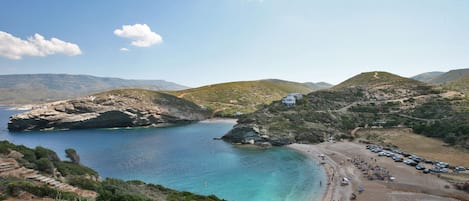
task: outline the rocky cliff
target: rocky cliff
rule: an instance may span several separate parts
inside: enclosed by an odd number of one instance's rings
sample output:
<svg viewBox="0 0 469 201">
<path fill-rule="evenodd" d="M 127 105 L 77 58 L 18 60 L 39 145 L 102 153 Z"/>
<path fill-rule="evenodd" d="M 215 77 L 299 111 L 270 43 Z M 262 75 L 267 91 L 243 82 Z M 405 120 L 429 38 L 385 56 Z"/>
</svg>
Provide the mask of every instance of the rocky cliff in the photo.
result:
<svg viewBox="0 0 469 201">
<path fill-rule="evenodd" d="M 115 90 L 77 99 L 48 103 L 30 111 L 12 116 L 8 124 L 8 129 L 12 131 L 39 130 L 68 129 L 98 128 L 127 127 L 157 126 L 169 124 L 173 124 L 203 120 L 209 117 L 209 112 L 197 105 L 189 101 L 167 94 L 154 91 L 137 89 L 127 89 L 123 90 Z"/>
</svg>

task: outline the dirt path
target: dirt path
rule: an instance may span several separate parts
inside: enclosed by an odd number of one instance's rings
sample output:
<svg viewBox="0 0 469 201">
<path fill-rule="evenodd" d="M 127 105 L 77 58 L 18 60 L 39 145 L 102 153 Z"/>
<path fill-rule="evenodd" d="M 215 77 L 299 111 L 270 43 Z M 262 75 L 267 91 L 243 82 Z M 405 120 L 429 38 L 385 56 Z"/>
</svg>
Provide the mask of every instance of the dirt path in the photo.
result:
<svg viewBox="0 0 469 201">
<path fill-rule="evenodd" d="M 183 98 L 187 93 L 183 93 L 177 96 L 179 98 Z"/>
</svg>

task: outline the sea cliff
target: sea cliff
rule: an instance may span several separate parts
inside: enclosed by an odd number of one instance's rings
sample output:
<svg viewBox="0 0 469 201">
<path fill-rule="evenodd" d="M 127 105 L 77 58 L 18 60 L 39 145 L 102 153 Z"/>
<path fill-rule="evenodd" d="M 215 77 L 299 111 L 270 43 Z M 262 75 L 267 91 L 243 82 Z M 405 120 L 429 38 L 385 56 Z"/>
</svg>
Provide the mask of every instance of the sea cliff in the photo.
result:
<svg viewBox="0 0 469 201">
<path fill-rule="evenodd" d="M 207 119 L 210 113 L 205 109 L 189 101 L 167 94 L 149 90 L 133 89 L 126 89 L 124 90 L 115 90 L 75 99 L 55 102 L 44 104 L 30 111 L 12 116 L 8 124 L 8 130 L 13 131 L 40 130 L 69 129 L 100 128 L 123 127 L 146 127 L 185 123 Z"/>
</svg>

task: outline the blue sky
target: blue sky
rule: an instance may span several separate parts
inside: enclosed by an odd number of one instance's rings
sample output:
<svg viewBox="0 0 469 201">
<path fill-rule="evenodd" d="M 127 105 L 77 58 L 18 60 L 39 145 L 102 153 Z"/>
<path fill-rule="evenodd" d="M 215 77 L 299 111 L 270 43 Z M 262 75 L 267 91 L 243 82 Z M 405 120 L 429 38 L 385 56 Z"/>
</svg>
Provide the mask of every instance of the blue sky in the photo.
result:
<svg viewBox="0 0 469 201">
<path fill-rule="evenodd" d="M 0 9 L 0 74 L 55 73 L 84 74 L 135 79 L 162 79 L 193 87 L 221 82 L 275 78 L 301 82 L 312 82 L 325 81 L 335 84 L 361 72 L 379 70 L 389 71 L 404 76 L 411 76 L 422 72 L 439 71 L 469 67 L 469 1 L 457 0 L 353 0 L 330 0 L 326 1 L 304 0 L 215 0 L 171 1 L 45 1 L 2 0 Z M 136 37 L 115 34 L 116 29 L 123 30 L 124 24 L 134 29 L 136 24 L 147 26 L 151 31 L 143 37 L 140 47 L 132 44 Z M 36 33 L 43 37 L 36 39 Z"/>
</svg>

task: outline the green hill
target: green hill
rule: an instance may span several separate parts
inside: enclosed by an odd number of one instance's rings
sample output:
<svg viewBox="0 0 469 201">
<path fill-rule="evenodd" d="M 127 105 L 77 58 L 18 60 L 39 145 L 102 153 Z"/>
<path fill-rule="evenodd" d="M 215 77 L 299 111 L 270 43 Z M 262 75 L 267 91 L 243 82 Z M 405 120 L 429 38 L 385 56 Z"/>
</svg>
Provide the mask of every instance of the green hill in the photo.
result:
<svg viewBox="0 0 469 201">
<path fill-rule="evenodd" d="M 412 88 L 415 86 L 424 85 L 422 82 L 402 77 L 391 73 L 385 72 L 375 71 L 377 72 L 368 72 L 362 73 L 346 80 L 335 86 L 331 89 L 338 90 L 352 87 L 367 88 L 384 88 L 388 86 L 395 87 L 393 86 L 398 86 L 401 88 Z"/>
<path fill-rule="evenodd" d="M 169 92 L 174 95 L 194 102 L 211 110 L 218 116 L 232 116 L 241 113 L 249 113 L 254 111 L 264 104 L 268 104 L 275 100 L 278 100 L 290 93 L 294 93 L 294 92 L 306 94 L 314 90 L 309 87 L 301 83 L 292 82 L 280 80 L 259 80 L 257 81 L 250 81 L 234 82 L 211 85 L 179 91 Z"/>
<path fill-rule="evenodd" d="M 253 113 L 244 115 L 239 118 L 237 125 L 223 138 L 230 141 L 238 143 L 253 141 L 258 144 L 269 143 L 273 145 L 283 145 L 296 142 L 306 142 L 315 143 L 323 141 L 329 136 L 334 136 L 338 138 L 351 138 L 351 131 L 357 127 L 372 126 L 382 126 L 386 127 L 403 126 L 413 128 L 415 132 L 431 137 L 441 138 L 448 143 L 469 149 L 469 99 L 458 93 L 447 93 L 439 87 L 432 86 L 425 83 L 384 72 L 369 72 L 357 75 L 343 82 L 329 90 L 322 90 L 313 92 L 307 95 L 294 106 L 290 107 L 283 104 L 279 101 L 275 101 L 271 104 Z"/>
<path fill-rule="evenodd" d="M 85 75 L 51 74 L 24 74 L 20 75 L 0 75 L 0 104 L 22 104 L 37 103 L 79 97 L 94 93 L 119 88 L 141 88 L 155 90 L 177 90 L 186 89 L 187 87 L 162 80 L 129 80 L 114 78 L 98 77 Z"/>
<path fill-rule="evenodd" d="M 458 69 L 456 70 L 452 70 L 445 73 L 429 81 L 430 83 L 435 84 L 445 84 L 459 79 L 467 75 L 469 75 L 469 69 Z"/>
<path fill-rule="evenodd" d="M 428 83 L 431 80 L 445 73 L 446 72 L 434 71 L 432 72 L 430 72 L 422 73 L 412 77 L 410 78 L 412 79 Z"/>
<path fill-rule="evenodd" d="M 469 94 L 469 74 L 465 76 L 458 79 L 444 84 L 443 86 L 451 90 L 453 90 L 463 92 L 467 94 Z"/>
</svg>

